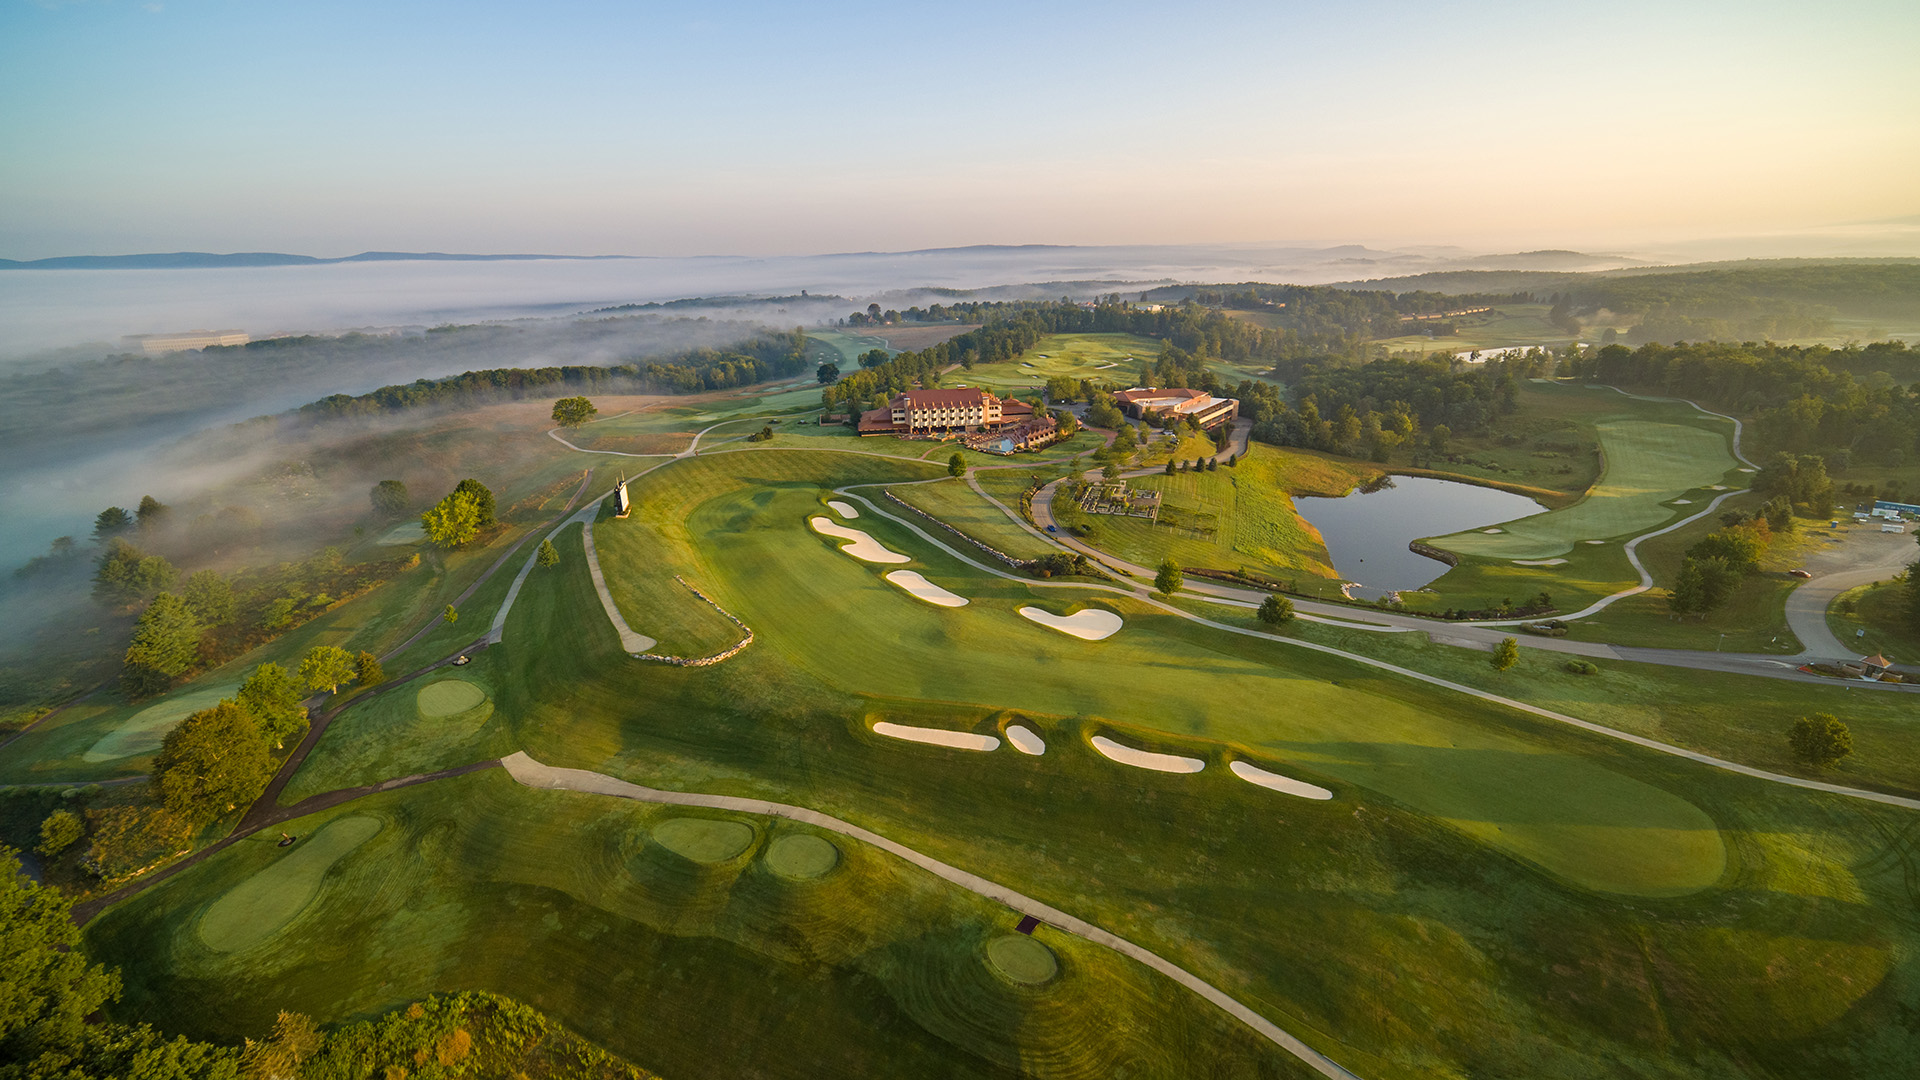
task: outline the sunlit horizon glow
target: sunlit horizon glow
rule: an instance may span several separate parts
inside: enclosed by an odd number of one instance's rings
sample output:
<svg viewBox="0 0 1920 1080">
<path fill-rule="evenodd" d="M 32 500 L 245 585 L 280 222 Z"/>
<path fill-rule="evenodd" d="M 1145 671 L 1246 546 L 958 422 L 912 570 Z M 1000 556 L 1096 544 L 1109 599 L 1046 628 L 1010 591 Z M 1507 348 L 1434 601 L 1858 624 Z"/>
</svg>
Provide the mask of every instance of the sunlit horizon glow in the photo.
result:
<svg viewBox="0 0 1920 1080">
<path fill-rule="evenodd" d="M 1133 3 L 958 6 L 701 4 L 32 3 L 12 0 L 0 19 L 0 257 L 148 251 L 288 251 L 335 257 L 369 249 L 671 255 L 897 250 L 978 244 L 1268 243 L 1626 248 L 1701 238 L 1915 225 L 1920 154 L 1920 6 L 1904 0 L 1559 6 L 1483 2 L 1467 10 L 1380 0 L 1341 5 L 1205 3 L 1178 10 Z"/>
</svg>

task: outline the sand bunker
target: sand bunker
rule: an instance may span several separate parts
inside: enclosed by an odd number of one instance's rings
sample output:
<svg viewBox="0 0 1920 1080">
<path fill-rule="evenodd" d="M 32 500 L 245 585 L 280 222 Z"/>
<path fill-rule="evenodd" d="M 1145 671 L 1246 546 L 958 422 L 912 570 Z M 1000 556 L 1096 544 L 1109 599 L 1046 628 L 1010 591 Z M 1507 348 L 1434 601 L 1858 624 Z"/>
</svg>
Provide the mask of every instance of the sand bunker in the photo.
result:
<svg viewBox="0 0 1920 1080">
<path fill-rule="evenodd" d="M 1118 614 L 1102 609 L 1086 609 L 1071 615 L 1060 616 L 1036 607 L 1025 606 L 1018 608 L 1018 613 L 1029 620 L 1066 634 L 1091 641 L 1105 639 L 1118 631 L 1125 624 Z"/>
<path fill-rule="evenodd" d="M 839 860 L 839 851 L 833 843 L 821 837 L 809 834 L 787 834 L 774 839 L 763 856 L 767 866 L 775 875 L 791 880 L 807 880 L 820 877 L 834 869 Z"/>
<path fill-rule="evenodd" d="M 336 862 L 381 830 L 381 820 L 363 814 L 335 819 L 250 876 L 215 901 L 200 918 L 198 930 L 203 943 L 217 952 L 234 952 L 259 943 L 294 920 L 316 896 L 326 873 Z"/>
<path fill-rule="evenodd" d="M 1692 505 L 1692 500 L 1688 499 L 1675 499 L 1671 501 L 1673 505 Z"/>
<path fill-rule="evenodd" d="M 809 519 L 809 523 L 815 531 L 827 536 L 851 541 L 840 549 L 851 556 L 870 562 L 891 564 L 904 563 L 911 561 L 909 556 L 890 551 L 864 531 L 844 528 L 823 517 L 816 516 Z"/>
<path fill-rule="evenodd" d="M 1564 558 L 1556 558 L 1533 560 L 1511 560 L 1514 565 L 1525 566 L 1555 566 L 1565 564 L 1568 560 Z"/>
<path fill-rule="evenodd" d="M 1000 741 L 997 737 L 965 732 L 902 725 L 882 721 L 874 724 L 873 729 L 877 734 L 893 738 L 953 748 L 980 751 L 993 751 L 999 747 Z"/>
<path fill-rule="evenodd" d="M 1587 540 L 1583 543 L 1590 545 L 1602 545 L 1606 543 L 1606 541 L 1600 540 Z"/>
<path fill-rule="evenodd" d="M 1169 754 L 1149 752 L 1128 747 L 1102 736 L 1094 736 L 1091 741 L 1096 750 L 1111 760 L 1138 768 L 1171 773 L 1196 773 L 1204 770 L 1205 764 L 1201 759 Z"/>
<path fill-rule="evenodd" d="M 1230 771 L 1240 778 L 1253 784 L 1299 797 L 1314 800 L 1329 800 L 1334 796 L 1330 790 L 1265 770 L 1243 761 L 1230 762 Z"/>
<path fill-rule="evenodd" d="M 1486 534 L 1501 534 L 1504 530 L 1497 528 L 1488 528 L 1481 531 Z"/>
<path fill-rule="evenodd" d="M 1728 490 L 1728 486 L 1721 484 L 1715 484 L 1709 486 L 1706 490 L 1719 491 L 1723 491 Z"/>
<path fill-rule="evenodd" d="M 214 707 L 221 699 L 234 693 L 238 685 L 225 685 L 176 695 L 144 709 L 99 739 L 82 757 L 85 762 L 96 763 L 158 751 L 166 734 L 192 713 Z"/>
<path fill-rule="evenodd" d="M 837 500 L 831 500 L 827 502 L 828 507 L 844 518 L 851 519 L 856 519 L 860 517 L 858 509 L 849 503 Z"/>
<path fill-rule="evenodd" d="M 886 580 L 898 586 L 916 598 L 932 604 L 944 607 L 958 607 L 968 605 L 968 599 L 930 582 L 917 571 L 892 571 L 885 575 Z"/>
<path fill-rule="evenodd" d="M 1039 735 L 1023 725 L 1011 724 L 1004 730 L 1008 740 L 1019 752 L 1032 756 L 1040 756 L 1044 754 L 1046 747 L 1044 742 Z"/>
</svg>

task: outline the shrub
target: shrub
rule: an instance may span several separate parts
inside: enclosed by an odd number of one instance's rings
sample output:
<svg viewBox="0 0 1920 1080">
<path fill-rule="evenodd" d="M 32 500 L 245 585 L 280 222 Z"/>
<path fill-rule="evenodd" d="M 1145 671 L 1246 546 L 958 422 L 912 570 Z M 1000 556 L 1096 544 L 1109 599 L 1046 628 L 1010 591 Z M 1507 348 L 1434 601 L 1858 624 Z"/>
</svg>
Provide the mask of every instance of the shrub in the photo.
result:
<svg viewBox="0 0 1920 1080">
<path fill-rule="evenodd" d="M 1597 675 L 1601 672 L 1597 665 L 1585 660 L 1571 659 L 1566 662 L 1565 669 L 1569 672 L 1580 675 Z"/>
</svg>

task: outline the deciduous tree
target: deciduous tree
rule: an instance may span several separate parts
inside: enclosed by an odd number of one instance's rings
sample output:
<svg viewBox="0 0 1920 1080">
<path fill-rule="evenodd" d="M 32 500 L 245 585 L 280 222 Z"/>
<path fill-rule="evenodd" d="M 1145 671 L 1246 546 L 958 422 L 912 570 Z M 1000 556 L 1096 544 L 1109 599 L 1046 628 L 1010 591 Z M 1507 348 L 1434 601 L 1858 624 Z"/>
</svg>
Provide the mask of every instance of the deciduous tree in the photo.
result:
<svg viewBox="0 0 1920 1080">
<path fill-rule="evenodd" d="M 950 457 L 948 464 L 949 476 L 957 478 L 963 476 L 967 468 L 964 456 L 960 452 L 955 452 Z"/>
<path fill-rule="evenodd" d="M 564 427 L 576 428 L 587 422 L 597 413 L 597 409 L 589 399 L 583 396 L 572 396 L 556 400 L 552 412 L 552 420 Z"/>
<path fill-rule="evenodd" d="M 181 596 L 199 621 L 209 627 L 224 625 L 233 620 L 235 607 L 233 592 L 230 584 L 214 570 L 200 570 L 189 576 L 183 584 Z"/>
<path fill-rule="evenodd" d="M 494 493 L 485 485 L 473 478 L 462 479 L 455 489 L 455 493 L 465 493 L 471 496 L 474 502 L 478 517 L 477 523 L 479 528 L 485 529 L 494 526 L 496 505 Z"/>
<path fill-rule="evenodd" d="M 139 619 L 124 658 L 122 685 L 129 697 L 139 698 L 162 692 L 171 686 L 175 678 L 193 666 L 199 658 L 198 646 L 202 627 L 184 600 L 171 594 L 163 593 L 156 597 Z"/>
<path fill-rule="evenodd" d="M 1155 578 L 1155 590 L 1163 596 L 1170 597 L 1180 589 L 1184 582 L 1184 575 L 1178 563 L 1168 556 L 1160 565 Z"/>
<path fill-rule="evenodd" d="M 401 480 L 381 480 L 368 492 L 373 512 L 378 516 L 384 518 L 398 518 L 406 513 L 410 500 L 407 487 Z"/>
<path fill-rule="evenodd" d="M 94 580 L 93 596 L 97 601 L 112 605 L 131 605 L 140 603 L 171 587 L 177 578 L 177 572 L 167 560 L 157 555 L 149 555 L 121 538 L 113 537 L 107 541 L 107 546 L 98 563 Z"/>
<path fill-rule="evenodd" d="M 1261 621 L 1269 625 L 1276 626 L 1291 622 L 1295 616 L 1294 606 L 1291 599 L 1277 595 L 1270 594 L 1262 603 L 1257 613 Z"/>
<path fill-rule="evenodd" d="M 205 823 L 260 797 L 272 775 L 272 764 L 254 716 L 234 701 L 223 701 L 214 707 L 193 714 L 166 735 L 149 779 L 153 794 L 168 810 L 192 822 Z"/>
<path fill-rule="evenodd" d="M 816 370 L 816 377 L 819 384 L 826 385 L 831 385 L 839 379 L 841 370 L 838 364 L 831 362 L 822 362 Z"/>
<path fill-rule="evenodd" d="M 13 1066 L 33 1062 L 45 1055 L 73 1054 L 84 1043 L 87 1017 L 118 997 L 120 985 L 117 975 L 104 967 L 89 964 L 81 947 L 80 930 L 71 917 L 71 902 L 54 889 L 37 884 L 20 873 L 20 864 L 12 850 L 0 847 L 0 1061 Z"/>
<path fill-rule="evenodd" d="M 1519 648 L 1516 638 L 1508 637 L 1501 641 L 1489 658 L 1489 663 L 1496 672 L 1503 672 L 1513 667 L 1519 658 Z"/>
<path fill-rule="evenodd" d="M 1789 745 L 1796 756 L 1818 767 L 1829 768 L 1853 751 L 1853 739 L 1846 724 L 1831 714 L 1817 713 L 1797 719 L 1788 734 Z"/>
<path fill-rule="evenodd" d="M 70 810 L 61 809 L 55 811 L 42 821 L 40 829 L 40 841 L 35 850 L 43 857 L 54 858 L 83 838 L 84 826 L 79 815 Z"/>
<path fill-rule="evenodd" d="M 287 739 L 303 732 L 308 720 L 306 708 L 302 703 L 304 692 L 282 666 L 274 663 L 260 664 L 237 691 L 235 700 L 253 716 L 264 742 L 276 748 L 284 745 Z"/>
<path fill-rule="evenodd" d="M 311 690 L 325 690 L 329 693 L 336 693 L 339 685 L 352 679 L 355 674 L 353 659 L 345 650 L 335 646 L 316 646 L 308 652 L 301 662 L 299 669 L 299 681 Z"/>
<path fill-rule="evenodd" d="M 426 538 L 436 546 L 448 550 L 460 547 L 474 539 L 481 527 L 479 505 L 472 494 L 456 490 L 420 516 Z"/>
</svg>

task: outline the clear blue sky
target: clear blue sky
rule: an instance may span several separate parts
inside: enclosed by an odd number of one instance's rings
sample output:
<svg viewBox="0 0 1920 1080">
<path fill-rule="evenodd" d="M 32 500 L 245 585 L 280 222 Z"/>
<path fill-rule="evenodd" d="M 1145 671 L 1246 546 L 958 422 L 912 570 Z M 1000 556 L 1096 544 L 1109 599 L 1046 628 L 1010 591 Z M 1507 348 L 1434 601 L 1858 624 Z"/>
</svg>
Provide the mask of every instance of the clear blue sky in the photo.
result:
<svg viewBox="0 0 1920 1080">
<path fill-rule="evenodd" d="M 1774 230 L 1920 214 L 1920 4 L 1910 0 L 1442 4 L 1401 2 L 1156 4 L 380 3 L 244 0 L 0 3 L 0 257 L 163 250 L 287 250 L 329 255 L 372 249 L 668 254 L 809 252 L 994 243 L 1351 242 L 1540 246 Z"/>
</svg>

